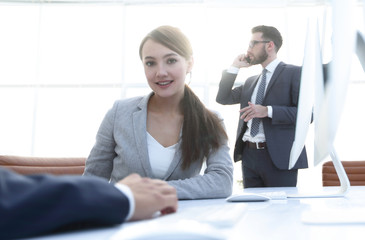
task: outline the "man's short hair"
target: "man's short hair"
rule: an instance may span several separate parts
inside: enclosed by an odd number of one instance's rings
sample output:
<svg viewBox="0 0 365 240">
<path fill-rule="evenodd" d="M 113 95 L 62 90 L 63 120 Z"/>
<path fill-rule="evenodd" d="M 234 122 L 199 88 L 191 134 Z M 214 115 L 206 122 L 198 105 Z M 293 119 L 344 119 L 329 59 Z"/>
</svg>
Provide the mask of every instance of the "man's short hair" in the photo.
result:
<svg viewBox="0 0 365 240">
<path fill-rule="evenodd" d="M 251 29 L 252 34 L 254 33 L 261 32 L 262 34 L 262 38 L 265 40 L 269 40 L 274 42 L 276 48 L 276 52 L 278 52 L 282 45 L 283 40 L 281 35 L 279 31 L 274 27 L 270 26 L 260 25 L 255 27 Z"/>
</svg>

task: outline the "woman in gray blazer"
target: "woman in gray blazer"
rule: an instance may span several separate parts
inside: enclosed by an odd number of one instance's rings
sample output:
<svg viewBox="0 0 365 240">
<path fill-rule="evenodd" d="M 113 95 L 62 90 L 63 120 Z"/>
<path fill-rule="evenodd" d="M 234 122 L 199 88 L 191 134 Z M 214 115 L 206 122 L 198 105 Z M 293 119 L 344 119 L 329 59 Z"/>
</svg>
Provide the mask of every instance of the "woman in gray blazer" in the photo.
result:
<svg viewBox="0 0 365 240">
<path fill-rule="evenodd" d="M 179 29 L 169 26 L 161 26 L 149 33 L 141 42 L 139 53 L 144 67 L 146 78 L 152 91 L 149 95 L 116 101 L 112 109 L 108 111 L 98 131 L 95 144 L 87 160 L 84 175 L 95 175 L 116 182 L 132 173 L 137 173 L 142 176 L 161 179 L 166 181 L 175 188 L 179 199 L 219 198 L 227 197 L 232 193 L 233 167 L 227 143 L 228 139 L 224 127 L 223 121 L 214 113 L 208 110 L 194 93 L 185 83 L 186 76 L 190 74 L 193 66 L 193 52 L 189 40 Z M 206 165 L 204 173 L 200 173 L 204 165 Z"/>
</svg>

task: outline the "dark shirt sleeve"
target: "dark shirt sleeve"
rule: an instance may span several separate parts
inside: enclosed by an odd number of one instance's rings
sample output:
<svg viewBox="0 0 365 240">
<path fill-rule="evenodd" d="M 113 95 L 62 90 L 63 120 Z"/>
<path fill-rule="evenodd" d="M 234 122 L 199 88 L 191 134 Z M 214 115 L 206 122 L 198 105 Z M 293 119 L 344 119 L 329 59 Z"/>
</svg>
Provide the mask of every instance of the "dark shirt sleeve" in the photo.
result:
<svg viewBox="0 0 365 240">
<path fill-rule="evenodd" d="M 4 169 L 0 169 L 0 239 L 8 239 L 21 238 L 50 233 L 64 229 L 76 229 L 84 227 L 101 226 L 123 223 L 129 211 L 129 202 L 127 197 L 113 185 L 102 179 L 97 177 L 65 176 L 38 175 L 28 176 L 20 175 Z"/>
</svg>

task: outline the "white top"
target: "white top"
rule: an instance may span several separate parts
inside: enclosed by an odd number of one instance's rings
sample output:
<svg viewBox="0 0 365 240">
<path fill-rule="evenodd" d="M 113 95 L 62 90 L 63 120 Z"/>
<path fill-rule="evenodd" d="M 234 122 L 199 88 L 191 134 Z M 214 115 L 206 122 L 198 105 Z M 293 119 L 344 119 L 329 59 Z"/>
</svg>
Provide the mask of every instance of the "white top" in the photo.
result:
<svg viewBox="0 0 365 240">
<path fill-rule="evenodd" d="M 168 147 L 164 147 L 147 132 L 147 139 L 148 151 L 150 163 L 154 176 L 159 179 L 164 179 L 166 173 L 174 157 L 176 151 L 177 143 L 173 145 Z"/>
<path fill-rule="evenodd" d="M 247 124 L 248 127 L 242 139 L 243 141 L 258 142 L 265 142 L 266 140 L 264 133 L 262 120 L 260 123 L 258 133 L 255 137 L 251 137 L 250 133 L 251 123 L 252 125 L 252 120 L 250 120 Z M 266 67 L 267 72 L 266 73 L 266 81 L 265 94 L 268 85 L 274 72 L 280 62 L 281 61 L 276 58 L 269 64 Z M 258 89 L 259 84 L 260 86 L 261 79 L 261 75 L 251 97 L 251 102 L 254 103 L 256 102 L 256 97 Z M 238 74 L 240 68 L 234 67 L 235 66 L 230 66 L 227 70 L 227 72 L 234 74 Z M 268 110 L 268 117 L 272 119 L 272 106 L 267 106 Z"/>
<path fill-rule="evenodd" d="M 258 134 L 254 137 L 252 137 L 250 133 L 250 129 L 252 124 L 252 120 L 249 120 L 247 124 L 248 127 L 242 139 L 243 141 L 258 142 L 265 142 L 266 140 L 264 133 L 263 125 L 262 121 L 260 121 L 259 130 Z M 276 68 L 280 62 L 278 59 L 276 59 L 266 66 L 267 73 L 266 71 L 266 80 L 265 95 L 266 93 L 267 87 L 269 84 L 273 74 Z M 256 97 L 259 85 L 260 85 L 262 79 L 261 75 L 257 83 L 251 97 L 251 101 L 252 103 L 256 103 Z M 271 106 L 268 106 L 268 117 L 272 118 L 272 110 Z"/>
</svg>

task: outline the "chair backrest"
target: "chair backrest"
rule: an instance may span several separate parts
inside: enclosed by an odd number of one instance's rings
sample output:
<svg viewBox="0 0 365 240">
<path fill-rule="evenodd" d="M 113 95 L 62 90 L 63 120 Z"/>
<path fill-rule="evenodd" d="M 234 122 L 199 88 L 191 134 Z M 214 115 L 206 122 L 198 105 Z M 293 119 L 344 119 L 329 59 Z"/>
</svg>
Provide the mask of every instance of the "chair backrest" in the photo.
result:
<svg viewBox="0 0 365 240">
<path fill-rule="evenodd" d="M 365 185 L 365 161 L 341 161 L 342 164 L 346 172 L 350 182 L 351 187 L 352 186 L 361 186 Z M 328 161 L 330 162 L 325 162 L 322 167 L 322 182 L 323 186 L 339 186 L 340 184 L 337 174 L 332 161 Z"/>
<path fill-rule="evenodd" d="M 33 174 L 39 174 L 46 173 L 56 175 L 82 175 L 84 171 L 85 164 L 86 158 L 78 157 L 73 158 L 49 157 L 40 157 L 18 156 L 0 155 L 0 167 L 4 167 L 12 170 L 20 174 L 26 175 Z"/>
</svg>

